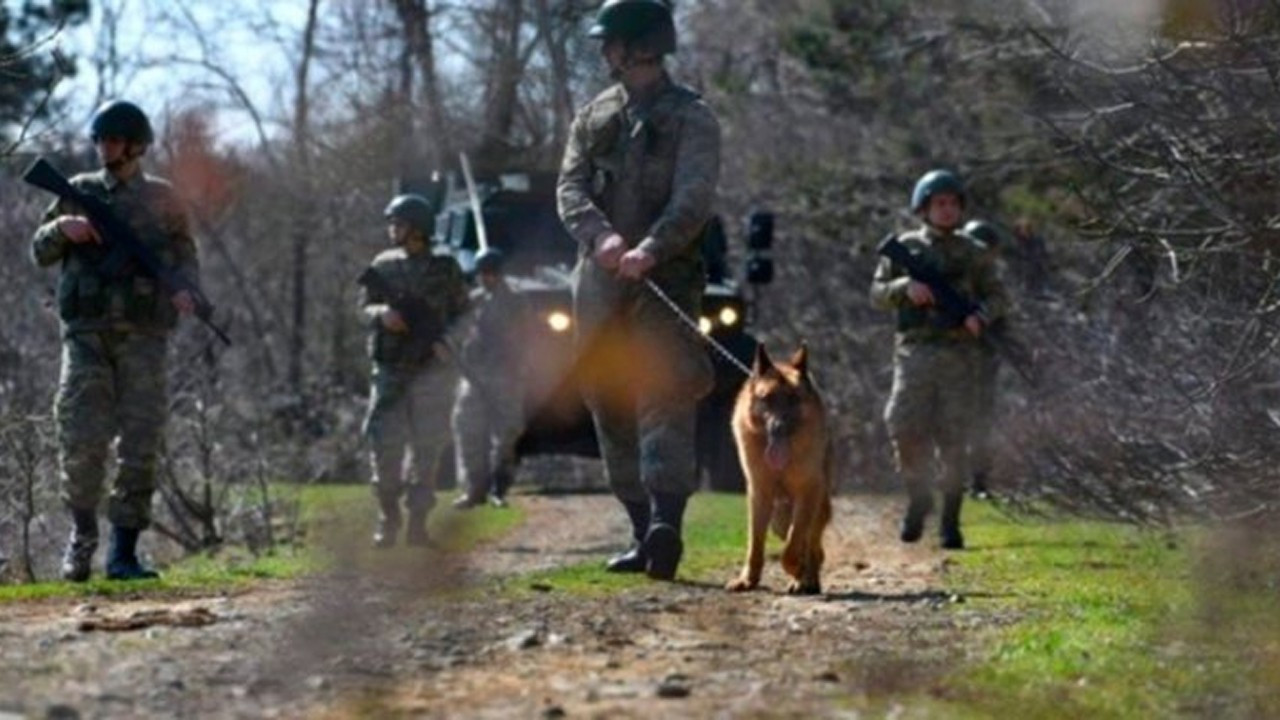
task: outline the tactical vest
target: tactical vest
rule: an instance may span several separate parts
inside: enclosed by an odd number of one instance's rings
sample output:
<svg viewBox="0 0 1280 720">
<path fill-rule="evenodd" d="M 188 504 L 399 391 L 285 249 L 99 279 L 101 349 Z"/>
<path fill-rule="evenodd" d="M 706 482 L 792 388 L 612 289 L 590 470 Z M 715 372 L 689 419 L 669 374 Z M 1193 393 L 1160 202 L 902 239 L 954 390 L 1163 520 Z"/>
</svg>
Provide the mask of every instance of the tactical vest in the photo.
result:
<svg viewBox="0 0 1280 720">
<path fill-rule="evenodd" d="M 59 278 L 57 300 L 60 319 L 70 329 L 101 327 L 128 327 L 141 330 L 170 330 L 177 324 L 178 314 L 164 289 L 156 279 L 143 273 L 137 263 L 129 262 L 109 276 L 101 271 L 101 265 L 107 254 L 107 247 L 96 244 L 72 245 Z M 76 183 L 81 189 L 111 203 L 113 209 L 157 255 L 163 264 L 172 267 L 178 262 L 171 239 L 172 229 L 160 211 L 165 199 L 160 194 L 167 191 L 167 186 L 142 177 L 133 182 L 143 184 L 131 192 L 112 194 L 96 175 L 87 175 Z"/>
<path fill-rule="evenodd" d="M 462 280 L 456 261 L 451 256 L 429 254 L 420 258 L 407 257 L 388 263 L 376 263 L 371 270 L 378 273 L 392 288 L 391 294 L 376 298 L 399 311 L 411 331 L 407 333 L 392 333 L 379 323 L 375 325 L 369 339 L 369 353 L 374 362 L 404 366 L 426 366 L 435 358 L 434 345 L 441 340 L 456 315 L 456 309 L 449 307 L 449 298 L 456 288 L 449 286 Z"/>
<path fill-rule="evenodd" d="M 902 238 L 914 254 L 921 256 L 930 265 L 957 291 L 972 296 L 973 292 L 971 270 L 976 258 L 970 248 L 957 248 L 952 252 L 944 252 L 935 245 L 925 243 L 914 233 Z M 944 321 L 944 316 L 931 307 L 920 307 L 905 303 L 897 309 L 897 332 L 917 336 L 927 336 L 931 339 L 942 339 L 952 336 L 963 338 L 961 325 L 953 321 L 949 323 Z M 977 243 L 966 236 L 957 233 L 957 237 L 947 242 L 957 242 Z"/>
</svg>

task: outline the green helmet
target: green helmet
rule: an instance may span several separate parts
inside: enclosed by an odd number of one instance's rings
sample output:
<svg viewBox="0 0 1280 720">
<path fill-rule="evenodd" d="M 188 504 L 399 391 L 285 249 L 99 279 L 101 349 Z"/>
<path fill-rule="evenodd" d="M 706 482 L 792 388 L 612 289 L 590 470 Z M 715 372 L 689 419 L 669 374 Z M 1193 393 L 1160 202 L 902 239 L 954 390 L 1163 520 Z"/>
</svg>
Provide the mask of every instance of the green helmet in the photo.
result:
<svg viewBox="0 0 1280 720">
<path fill-rule="evenodd" d="M 606 0 L 599 10 L 595 21 L 588 33 L 589 37 L 606 40 L 621 39 L 634 48 L 645 50 L 661 55 L 674 53 L 676 49 L 676 31 L 670 6 L 662 0 Z"/>
<path fill-rule="evenodd" d="M 396 195 L 385 208 L 384 215 L 388 220 L 401 220 L 422 233 L 425 237 L 429 237 L 433 234 L 435 219 L 434 209 L 429 201 L 419 194 L 410 194 Z"/>
<path fill-rule="evenodd" d="M 911 197 L 911 212 L 919 213 L 933 195 L 940 193 L 951 193 L 957 195 L 962 205 L 965 203 L 966 197 L 964 186 L 960 179 L 952 172 L 945 170 L 932 170 L 921 177 L 915 185 Z"/>
<path fill-rule="evenodd" d="M 1003 245 L 1003 234 L 994 224 L 976 219 L 968 222 L 963 229 L 964 233 L 978 240 L 991 249 L 995 249 Z"/>
<path fill-rule="evenodd" d="M 502 273 L 505 258 L 503 253 L 500 249 L 489 247 L 479 252 L 475 257 L 475 269 L 477 273 L 489 273 L 498 274 Z"/>
<path fill-rule="evenodd" d="M 105 103 L 95 111 L 90 124 L 90 138 L 95 142 L 108 137 L 121 138 L 131 143 L 151 144 L 155 138 L 152 127 L 146 114 L 136 105 L 130 102 L 121 100 L 113 100 Z"/>
</svg>

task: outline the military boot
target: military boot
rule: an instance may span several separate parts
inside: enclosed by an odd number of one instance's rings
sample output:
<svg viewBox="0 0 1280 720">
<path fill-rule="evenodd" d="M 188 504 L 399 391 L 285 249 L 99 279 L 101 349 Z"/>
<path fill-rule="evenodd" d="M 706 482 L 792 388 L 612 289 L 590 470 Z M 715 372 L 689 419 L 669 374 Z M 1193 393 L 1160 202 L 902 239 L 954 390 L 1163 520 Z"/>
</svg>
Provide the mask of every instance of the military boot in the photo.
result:
<svg viewBox="0 0 1280 720">
<path fill-rule="evenodd" d="M 514 480 L 514 476 L 510 468 L 500 468 L 493 473 L 491 484 L 492 492 L 490 499 L 490 503 L 496 507 L 506 507 L 508 503 L 506 499 L 507 494 Z"/>
<path fill-rule="evenodd" d="M 960 550 L 965 548 L 964 541 L 960 528 L 960 514 L 964 496 L 962 492 L 949 492 L 944 496 L 943 507 L 940 520 L 940 531 L 941 547 L 950 550 Z"/>
<path fill-rule="evenodd" d="M 907 510 L 901 522 L 900 538 L 902 542 L 909 543 L 917 542 L 922 537 L 926 518 L 933 508 L 932 493 L 916 491 L 911 493 Z"/>
<path fill-rule="evenodd" d="M 649 503 L 641 503 L 623 502 L 624 506 L 628 514 L 632 527 L 633 544 L 628 550 L 609 559 L 606 564 L 606 571 L 618 573 L 638 573 L 645 572 L 648 560 L 643 548 L 644 540 L 649 529 L 651 514 Z"/>
<path fill-rule="evenodd" d="M 411 509 L 408 515 L 408 522 L 406 532 L 406 544 L 413 547 L 430 547 L 430 540 L 427 529 L 427 510 Z"/>
<path fill-rule="evenodd" d="M 373 546 L 382 549 L 393 547 L 401 525 L 401 514 L 398 497 L 379 497 L 379 514 L 376 528 L 373 537 Z"/>
<path fill-rule="evenodd" d="M 99 536 L 96 511 L 72 510 L 73 526 L 62 561 L 61 574 L 64 580 L 75 582 L 86 582 L 90 577 L 93 556 L 98 546 Z"/>
<path fill-rule="evenodd" d="M 683 552 L 683 545 L 681 535 L 683 517 L 689 496 L 654 492 L 653 497 L 653 515 L 652 524 L 645 537 L 643 549 L 648 558 L 646 572 L 651 579 L 674 580 Z"/>
<path fill-rule="evenodd" d="M 111 580 L 134 580 L 159 578 L 159 574 L 153 570 L 142 565 L 137 557 L 136 548 L 140 533 L 139 529 L 113 526 L 109 546 L 106 568 L 106 577 Z"/>
</svg>

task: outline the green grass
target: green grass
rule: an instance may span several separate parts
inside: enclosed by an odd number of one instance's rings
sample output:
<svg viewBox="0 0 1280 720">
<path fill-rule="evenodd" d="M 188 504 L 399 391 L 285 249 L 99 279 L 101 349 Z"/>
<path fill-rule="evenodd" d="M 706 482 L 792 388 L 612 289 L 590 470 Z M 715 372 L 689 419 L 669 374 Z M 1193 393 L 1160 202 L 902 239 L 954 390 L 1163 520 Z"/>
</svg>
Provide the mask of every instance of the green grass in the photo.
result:
<svg viewBox="0 0 1280 720">
<path fill-rule="evenodd" d="M 728 580 L 742 559 L 746 541 L 746 500 L 743 495 L 720 493 L 698 493 L 691 498 L 685 521 L 685 554 L 682 560 L 678 580 L 719 585 Z M 603 595 L 619 591 L 654 586 L 642 574 L 612 574 L 601 571 L 605 557 L 600 557 L 562 568 L 523 575 L 500 583 L 506 592 L 517 594 L 550 589 L 576 595 Z"/>
<path fill-rule="evenodd" d="M 1240 685 L 1252 682 L 1261 687 L 1280 664 L 1280 648 L 1273 645 L 1252 674 L 1241 666 L 1240 656 L 1221 643 L 1205 642 L 1198 624 L 1202 609 L 1203 584 L 1195 574 L 1205 530 L 1186 529 L 1175 534 L 1101 522 L 1008 518 L 986 504 L 970 503 L 965 512 L 968 551 L 953 554 L 943 583 L 967 601 L 946 607 L 963 628 L 971 617 L 979 619 L 979 629 L 961 631 L 963 662 L 950 674 L 920 683 L 927 691 L 900 690 L 891 697 L 850 697 L 849 708 L 876 716 L 905 712 L 904 717 L 947 718 L 1140 718 L 1219 715 L 1218 708 L 1236 708 L 1235 716 L 1277 716 L 1241 710 Z M 718 585 L 736 573 L 745 546 L 744 497 L 701 493 L 692 499 L 686 524 L 686 557 L 680 572 L 681 580 Z M 575 596 L 597 596 L 655 587 L 645 577 L 602 573 L 599 558 L 557 570 L 536 573 L 503 582 L 505 592 L 518 594 L 550 590 Z M 1280 638 L 1274 596 L 1233 595 L 1229 612 L 1255 621 L 1234 623 L 1235 637 L 1271 630 L 1268 638 Z M 1247 698 L 1245 707 L 1275 708 L 1275 700 Z M 900 662 L 906 650 L 885 649 Z M 771 537 L 771 552 L 779 546 Z"/>
<path fill-rule="evenodd" d="M 1175 535 L 1108 523 L 1076 521 L 1014 520 L 996 513 L 989 506 L 972 504 L 965 513 L 970 550 L 956 555 L 947 581 L 970 599 L 958 612 L 977 610 L 1014 620 L 1009 626 L 974 636 L 977 661 L 946 679 L 947 692 L 962 707 L 993 716 L 1016 715 L 1023 718 L 1113 717 L 1118 718 L 1168 717 L 1181 713 L 1202 714 L 1195 709 L 1230 685 L 1240 668 L 1229 655 L 1210 645 L 1189 642 L 1199 597 L 1194 579 L 1196 531 Z"/>
<path fill-rule="evenodd" d="M 372 568 L 388 563 L 404 563 L 422 551 L 403 547 L 384 553 L 368 548 L 375 504 L 367 486 L 339 485 L 293 486 L 281 485 L 271 488 L 277 500 L 297 501 L 302 533 L 299 543 L 282 544 L 272 551 L 255 557 L 241 548 L 225 548 L 212 555 L 194 555 L 162 569 L 162 577 L 157 580 L 128 582 L 107 581 L 100 572 L 103 549 L 99 551 L 94 578 L 85 583 L 47 582 L 19 585 L 0 585 L 0 603 L 59 598 L 185 596 L 239 590 L 263 580 L 288 580 L 319 572 L 331 566 L 337 554 Z M 448 509 L 453 493 L 441 493 L 437 510 L 430 515 L 429 529 L 447 552 L 462 552 L 511 530 L 524 521 L 524 514 L 515 506 L 504 509 L 481 508 L 463 514 Z M 355 553 L 340 552 L 347 546 L 357 548 Z"/>
</svg>

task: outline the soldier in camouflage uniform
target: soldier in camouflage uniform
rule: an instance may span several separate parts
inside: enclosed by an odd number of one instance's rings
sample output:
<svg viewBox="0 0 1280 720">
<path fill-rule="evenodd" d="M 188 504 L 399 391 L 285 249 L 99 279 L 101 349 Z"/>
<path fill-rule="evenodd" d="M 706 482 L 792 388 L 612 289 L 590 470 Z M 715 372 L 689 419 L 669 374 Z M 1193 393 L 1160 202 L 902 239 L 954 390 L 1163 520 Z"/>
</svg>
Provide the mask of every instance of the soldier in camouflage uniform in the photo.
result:
<svg viewBox="0 0 1280 720">
<path fill-rule="evenodd" d="M 674 578 L 682 553 L 681 525 L 688 496 L 696 489 L 695 430 L 696 403 L 713 387 L 713 371 L 705 349 L 645 283 L 651 280 L 692 317 L 698 317 L 705 276 L 697 238 L 710 217 L 719 171 L 719 125 L 711 110 L 696 93 L 669 80 L 662 58 L 675 50 L 675 28 L 668 6 L 657 0 L 607 0 L 589 34 L 603 40 L 602 52 L 616 83 L 586 105 L 575 117 L 564 156 L 558 189 L 559 213 L 580 248 L 573 283 L 577 339 L 582 354 L 582 388 L 594 421 L 608 481 L 630 517 L 634 546 L 608 563 L 610 572 L 646 572 L 655 579 Z"/>
<path fill-rule="evenodd" d="M 141 532 L 150 525 L 158 456 L 162 446 L 168 406 L 166 382 L 167 340 L 180 315 L 194 311 L 194 299 L 185 291 L 169 296 L 157 282 L 130 262 L 122 271 L 106 275 L 99 271 L 104 254 L 101 237 L 79 209 L 59 199 L 48 209 L 32 240 L 32 255 L 38 266 L 60 265 L 57 303 L 63 330 L 61 377 L 55 402 L 63 501 L 71 512 L 73 528 L 63 560 L 62 577 L 79 583 L 88 579 L 98 542 L 97 511 L 104 488 L 111 443 L 117 439 L 118 472 L 108 500 L 107 515 L 112 527 L 106 567 L 107 578 L 133 580 L 158 576 L 139 562 L 135 549 Z M 195 283 L 198 278 L 197 251 L 182 204 L 168 182 L 142 172 L 140 162 L 154 136 L 146 114 L 133 103 L 113 101 L 101 106 L 91 121 L 91 135 L 103 169 L 71 178 L 71 184 L 110 203 L 114 211 L 163 262 Z"/>
<path fill-rule="evenodd" d="M 505 497 L 514 477 L 516 444 L 524 428 L 523 400 L 524 387 L 521 334 L 528 320 L 527 304 L 521 296 L 513 292 L 503 274 L 503 258 L 500 250 L 489 248 L 478 254 L 475 265 L 479 287 L 472 293 L 471 304 L 474 315 L 461 348 L 462 364 L 470 378 L 463 378 L 459 384 L 452 420 L 459 483 L 465 492 L 453 503 L 456 508 L 466 509 L 489 502 L 501 508 L 506 505 Z"/>
<path fill-rule="evenodd" d="M 899 238 L 904 245 L 937 267 L 954 288 L 985 307 L 985 316 L 969 315 L 958 328 L 943 325 L 929 286 L 915 281 L 888 258 L 881 259 L 872 281 L 871 296 L 874 305 L 897 314 L 893 387 L 884 415 L 894 446 L 897 468 L 909 495 L 909 504 L 900 529 L 903 542 L 915 542 L 922 536 L 924 520 L 934 506 L 931 474 L 936 453 L 940 464 L 943 507 L 939 531 L 944 549 L 963 549 L 964 543 L 960 528 L 960 511 L 969 474 L 967 449 L 969 425 L 973 423 L 973 384 L 978 361 L 979 342 L 988 322 L 999 320 L 1006 304 L 1004 290 L 990 253 L 981 243 L 959 230 L 964 211 L 965 191 L 959 179 L 948 171 L 932 171 L 921 178 L 912 193 L 911 208 L 923 221 L 922 227 Z"/>
<path fill-rule="evenodd" d="M 443 334 L 465 309 L 468 291 L 460 268 L 452 256 L 433 253 L 429 245 L 435 216 L 430 203 L 418 195 L 399 195 L 385 208 L 389 237 L 397 247 L 380 253 L 361 277 L 361 310 L 370 332 L 369 350 L 372 361 L 371 394 L 364 431 L 370 445 L 373 491 L 380 509 L 373 543 L 380 548 L 392 547 L 402 523 L 401 497 L 405 495 L 408 514 L 406 543 L 416 546 L 428 545 L 426 518 L 435 503 L 433 464 L 448 436 L 448 408 L 455 378 L 438 362 Z M 412 470 L 405 479 L 406 450 L 410 450 Z"/>
</svg>

